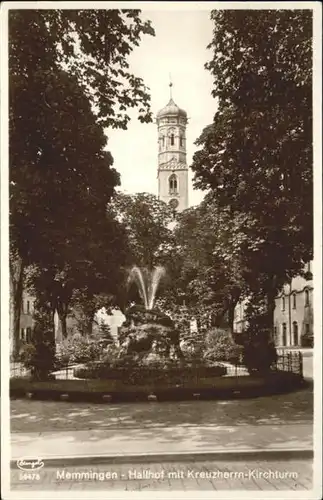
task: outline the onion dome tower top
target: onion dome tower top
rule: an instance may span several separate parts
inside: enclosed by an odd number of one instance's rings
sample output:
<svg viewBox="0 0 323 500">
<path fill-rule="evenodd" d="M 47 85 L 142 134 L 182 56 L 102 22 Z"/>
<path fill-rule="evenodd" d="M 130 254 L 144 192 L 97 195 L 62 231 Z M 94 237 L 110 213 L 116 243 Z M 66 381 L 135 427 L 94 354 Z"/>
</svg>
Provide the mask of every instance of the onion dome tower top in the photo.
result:
<svg viewBox="0 0 323 500">
<path fill-rule="evenodd" d="M 159 119 L 166 116 L 182 116 L 182 117 L 187 119 L 187 115 L 186 111 L 178 107 L 176 103 L 174 101 L 172 97 L 172 83 L 169 84 L 170 90 L 170 99 L 167 105 L 163 108 L 157 113 L 157 119 Z"/>
</svg>

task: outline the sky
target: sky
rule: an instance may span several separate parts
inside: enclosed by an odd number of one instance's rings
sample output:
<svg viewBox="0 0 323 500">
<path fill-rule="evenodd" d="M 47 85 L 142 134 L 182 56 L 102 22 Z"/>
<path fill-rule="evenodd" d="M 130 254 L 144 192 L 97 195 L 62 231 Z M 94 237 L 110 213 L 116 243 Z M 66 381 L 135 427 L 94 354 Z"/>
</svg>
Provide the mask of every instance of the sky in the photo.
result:
<svg viewBox="0 0 323 500">
<path fill-rule="evenodd" d="M 136 48 L 129 59 L 130 67 L 136 76 L 141 77 L 150 89 L 152 111 L 154 115 L 169 102 L 170 94 L 170 76 L 173 84 L 172 93 L 175 103 L 187 112 L 189 120 L 187 128 L 187 162 L 189 167 L 194 153 L 197 148 L 194 143 L 201 133 L 204 127 L 211 123 L 216 109 L 216 100 L 211 96 L 212 84 L 212 75 L 204 68 L 204 64 L 211 58 L 211 51 L 206 48 L 212 38 L 212 24 L 209 11 L 199 10 L 176 11 L 172 10 L 154 11 L 142 10 L 142 19 L 151 19 L 155 32 L 155 37 L 147 36 L 143 37 L 140 46 Z M 121 175 L 121 190 L 129 193 L 142 192 L 149 192 L 157 195 L 157 127 L 155 123 L 142 124 L 138 121 L 136 111 L 129 113 L 132 118 L 127 130 L 108 130 L 108 147 L 114 158 L 114 166 Z M 201 191 L 193 190 L 192 181 L 193 173 L 189 171 L 189 206 L 196 205 L 201 201 L 204 195 Z"/>
</svg>

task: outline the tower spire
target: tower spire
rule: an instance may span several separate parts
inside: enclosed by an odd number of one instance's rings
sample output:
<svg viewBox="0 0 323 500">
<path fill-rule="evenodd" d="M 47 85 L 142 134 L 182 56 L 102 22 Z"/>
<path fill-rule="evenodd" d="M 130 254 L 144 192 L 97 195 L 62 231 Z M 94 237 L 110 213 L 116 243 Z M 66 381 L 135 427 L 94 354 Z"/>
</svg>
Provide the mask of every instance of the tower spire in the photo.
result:
<svg viewBox="0 0 323 500">
<path fill-rule="evenodd" d="M 172 92 L 173 82 L 172 84 L 171 74 L 169 74 L 170 84 L 169 82 L 170 92 L 170 99 L 172 99 Z"/>
</svg>

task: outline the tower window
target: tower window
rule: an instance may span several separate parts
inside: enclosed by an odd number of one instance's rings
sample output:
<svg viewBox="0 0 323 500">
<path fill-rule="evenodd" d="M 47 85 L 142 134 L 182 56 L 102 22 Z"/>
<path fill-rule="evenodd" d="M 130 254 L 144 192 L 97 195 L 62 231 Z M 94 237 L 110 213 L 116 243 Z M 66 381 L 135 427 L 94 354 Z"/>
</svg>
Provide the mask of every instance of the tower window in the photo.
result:
<svg viewBox="0 0 323 500">
<path fill-rule="evenodd" d="M 285 346 L 287 345 L 287 330 L 286 323 L 283 323 L 282 328 L 282 345 Z"/>
<path fill-rule="evenodd" d="M 182 148 L 183 144 L 183 138 L 184 137 L 180 136 L 180 145 Z"/>
<path fill-rule="evenodd" d="M 174 144 L 174 134 L 172 133 L 170 137 L 172 147 Z"/>
<path fill-rule="evenodd" d="M 285 298 L 283 295 L 282 300 L 282 311 L 285 311 Z"/>
<path fill-rule="evenodd" d="M 293 293 L 292 299 L 293 305 L 293 309 L 296 309 L 296 293 Z"/>
<path fill-rule="evenodd" d="M 293 345 L 296 346 L 297 346 L 299 342 L 298 339 L 298 324 L 295 320 L 293 323 Z"/>
<path fill-rule="evenodd" d="M 172 174 L 169 179 L 169 193 L 172 194 L 176 194 L 177 192 L 178 187 L 177 176 L 174 174 Z"/>
<path fill-rule="evenodd" d="M 30 312 L 30 302 L 28 299 L 27 304 L 27 314 L 31 313 Z"/>
</svg>

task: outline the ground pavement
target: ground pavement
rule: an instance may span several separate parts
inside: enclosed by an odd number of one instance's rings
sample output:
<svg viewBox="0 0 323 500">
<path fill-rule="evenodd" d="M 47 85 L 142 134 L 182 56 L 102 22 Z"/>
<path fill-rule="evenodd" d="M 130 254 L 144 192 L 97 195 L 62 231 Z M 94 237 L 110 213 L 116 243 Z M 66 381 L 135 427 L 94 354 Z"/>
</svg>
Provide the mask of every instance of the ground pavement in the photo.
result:
<svg viewBox="0 0 323 500">
<path fill-rule="evenodd" d="M 12 487 L 16 489 L 40 489 L 46 485 L 51 489 L 160 489 L 311 489 L 313 400 L 312 392 L 309 388 L 292 393 L 259 398 L 224 401 L 201 401 L 172 403 L 98 404 L 20 400 L 11 400 Z M 24 479 L 14 462 L 19 458 L 36 455 L 44 461 L 45 466 L 39 473 L 39 480 Z M 104 472 L 114 471 L 117 475 L 111 480 L 64 479 L 56 473 L 63 468 L 67 471 L 82 472 L 92 470 Z M 288 471 L 293 474 L 268 479 L 258 474 L 249 478 L 247 471 L 254 468 L 260 471 Z M 237 477 L 202 478 L 198 471 L 241 472 Z M 138 471 L 152 468 L 156 474 L 151 477 L 129 477 L 128 472 L 132 468 Z M 197 470 L 197 477 L 191 477 L 187 471 Z M 177 470 L 183 470 L 183 476 L 169 473 Z M 165 477 L 158 478 L 158 472 Z"/>
</svg>

